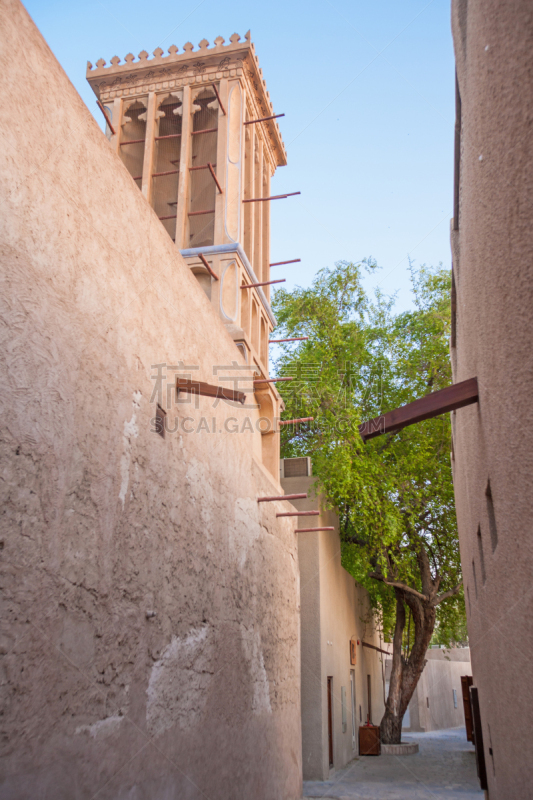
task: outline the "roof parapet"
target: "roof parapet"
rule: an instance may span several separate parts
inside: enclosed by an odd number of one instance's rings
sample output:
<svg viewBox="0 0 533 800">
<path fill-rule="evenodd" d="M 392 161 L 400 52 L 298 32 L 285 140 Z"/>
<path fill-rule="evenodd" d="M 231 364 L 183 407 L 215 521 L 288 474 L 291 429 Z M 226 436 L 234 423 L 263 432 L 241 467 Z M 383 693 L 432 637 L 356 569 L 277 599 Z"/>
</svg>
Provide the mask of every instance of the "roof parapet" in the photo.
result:
<svg viewBox="0 0 533 800">
<path fill-rule="evenodd" d="M 186 42 L 180 54 L 178 46 L 170 45 L 167 56 L 159 46 L 154 50 L 151 58 L 146 50 L 142 50 L 136 58 L 131 52 L 124 57 L 124 63 L 117 55 L 110 59 L 110 65 L 101 57 L 94 65 L 88 61 L 86 76 L 98 98 L 103 93 L 139 82 L 154 83 L 159 79 L 164 81 L 175 80 L 187 82 L 196 81 L 204 81 L 208 78 L 205 73 L 211 73 L 210 78 L 232 77 L 243 72 L 255 90 L 263 116 L 275 115 L 274 109 L 251 37 L 249 30 L 242 41 L 237 33 L 232 34 L 227 45 L 223 37 L 218 36 L 210 48 L 207 39 L 202 39 L 196 50 L 191 42 Z M 274 119 L 267 123 L 279 149 L 279 166 L 287 163 L 286 151 L 278 124 Z M 219 62 L 217 56 L 222 56 Z"/>
</svg>

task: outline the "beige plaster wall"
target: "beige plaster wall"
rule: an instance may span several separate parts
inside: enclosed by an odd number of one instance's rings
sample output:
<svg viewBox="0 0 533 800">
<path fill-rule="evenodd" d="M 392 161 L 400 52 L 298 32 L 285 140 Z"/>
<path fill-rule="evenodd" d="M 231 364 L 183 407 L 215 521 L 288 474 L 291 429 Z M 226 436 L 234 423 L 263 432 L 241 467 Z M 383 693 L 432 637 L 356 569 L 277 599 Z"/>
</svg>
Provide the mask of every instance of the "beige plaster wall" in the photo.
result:
<svg viewBox="0 0 533 800">
<path fill-rule="evenodd" d="M 368 708 L 367 675 L 371 676 L 372 721 L 379 726 L 384 710 L 383 684 L 384 672 L 383 656 L 376 651 L 362 646 L 363 641 L 379 646 L 379 636 L 371 617 L 367 593 L 341 565 L 340 541 L 337 515 L 323 506 L 314 492 L 312 477 L 282 478 L 282 484 L 287 494 L 308 492 L 308 499 L 292 501 L 298 511 L 320 509 L 320 516 L 295 518 L 294 528 L 334 526 L 334 531 L 299 533 L 298 538 L 301 590 L 301 677 L 303 776 L 305 780 L 325 780 L 358 754 L 358 729 L 361 721 L 366 722 Z M 333 721 L 334 767 L 331 772 L 329 765 L 327 703 L 327 676 L 333 677 Z M 350 687 L 350 669 L 355 671 L 355 748 L 352 739 L 352 713 Z M 346 691 L 346 729 L 343 731 L 341 693 L 342 686 Z M 355 666 L 350 665 L 350 638 L 357 640 Z"/>
<path fill-rule="evenodd" d="M 427 653 L 427 662 L 409 705 L 409 726 L 403 730 L 418 731 L 430 731 L 465 726 L 461 681 L 461 676 L 472 674 L 469 648 L 458 648 L 456 649 L 430 649 Z M 454 704 L 454 689 L 456 693 L 456 708 Z"/>
<path fill-rule="evenodd" d="M 478 376 L 479 404 L 454 412 L 452 421 L 454 436 L 454 480 L 474 684 L 478 686 L 490 800 L 530 796 L 533 776 L 533 692 L 530 676 L 530 661 L 533 650 L 533 554 L 532 519 L 533 427 L 532 423 L 533 371 L 531 366 L 533 335 L 533 148 L 532 125 L 533 91 L 533 11 L 530 0 L 454 0 L 452 7 L 453 34 L 462 106 L 459 230 L 452 235 L 453 264 L 457 289 L 457 345 L 452 350 L 455 382 Z M 486 490 L 490 479 L 498 543 L 494 548 Z"/>
<path fill-rule="evenodd" d="M 289 503 L 257 504 L 258 495 L 279 493 L 280 485 L 262 466 L 260 432 L 220 433 L 226 420 L 255 420 L 258 411 L 200 398 L 197 404 L 174 405 L 167 415 L 172 426 L 177 417 L 181 428 L 163 439 L 151 430 L 154 363 L 199 365 L 198 378 L 217 383 L 212 367 L 243 360 L 202 290 L 20 4 L 14 0 L 3 0 L 0 60 L 2 79 L 0 172 L 2 205 L 0 242 L 2 267 L 0 376 L 1 540 L 3 602 L 1 654 L 2 738 L 0 797 L 19 800 L 76 800 L 135 797 L 141 800 L 204 798 L 298 798 L 301 794 L 301 751 L 299 665 L 299 574 L 296 536 L 289 520 L 276 520 L 275 511 L 290 508 Z M 185 434 L 181 422 L 194 431 L 204 416 L 210 429 Z"/>
</svg>

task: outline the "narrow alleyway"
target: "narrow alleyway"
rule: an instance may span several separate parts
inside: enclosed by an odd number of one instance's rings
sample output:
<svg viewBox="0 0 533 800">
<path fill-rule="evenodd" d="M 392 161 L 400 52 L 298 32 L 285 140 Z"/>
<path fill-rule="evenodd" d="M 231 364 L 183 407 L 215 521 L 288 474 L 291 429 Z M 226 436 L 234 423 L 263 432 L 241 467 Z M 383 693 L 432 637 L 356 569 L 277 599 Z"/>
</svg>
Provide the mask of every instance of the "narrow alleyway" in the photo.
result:
<svg viewBox="0 0 533 800">
<path fill-rule="evenodd" d="M 418 741 L 421 751 L 415 755 L 399 757 L 395 756 L 364 757 L 356 758 L 345 768 L 337 772 L 333 780 L 322 782 L 304 781 L 304 798 L 316 798 L 323 797 L 341 800 L 478 800 L 484 797 L 477 780 L 474 747 L 466 741 L 464 727 L 426 733 L 403 734 L 403 741 Z"/>
</svg>

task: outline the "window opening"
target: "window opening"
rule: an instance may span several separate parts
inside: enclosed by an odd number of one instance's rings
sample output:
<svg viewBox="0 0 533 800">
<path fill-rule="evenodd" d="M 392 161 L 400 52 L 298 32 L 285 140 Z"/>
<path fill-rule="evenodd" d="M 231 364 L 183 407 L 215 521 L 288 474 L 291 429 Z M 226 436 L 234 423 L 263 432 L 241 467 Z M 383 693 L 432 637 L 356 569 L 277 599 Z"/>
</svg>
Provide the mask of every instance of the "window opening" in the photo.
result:
<svg viewBox="0 0 533 800">
<path fill-rule="evenodd" d="M 217 188 L 208 166 L 209 162 L 216 170 L 217 152 L 218 116 L 219 104 L 213 87 L 209 86 L 198 90 L 193 98 L 192 107 L 193 122 L 191 135 L 192 139 L 190 173 L 189 243 L 191 247 L 209 246 L 214 244 L 215 203 Z"/>
<path fill-rule="evenodd" d="M 342 686 L 341 689 L 341 704 L 342 726 L 342 732 L 346 734 L 347 728 L 347 718 L 346 695 L 346 687 Z"/>
<path fill-rule="evenodd" d="M 283 459 L 284 476 L 285 478 L 298 477 L 309 477 L 309 457 L 294 457 L 294 458 Z"/>
<path fill-rule="evenodd" d="M 121 159 L 139 188 L 142 188 L 143 167 L 146 132 L 148 97 L 134 98 L 123 103 L 120 140 L 120 155 Z"/>
<path fill-rule="evenodd" d="M 165 425 L 166 413 L 164 409 L 157 403 L 156 410 L 156 422 L 155 431 L 163 438 L 165 438 Z"/>
<path fill-rule="evenodd" d="M 174 92 L 160 96 L 156 112 L 156 131 L 154 145 L 151 200 L 153 208 L 171 238 L 175 241 L 176 235 L 177 204 L 179 180 L 182 124 L 182 92 Z"/>
<path fill-rule="evenodd" d="M 484 558 L 482 537 L 481 532 L 481 528 L 482 527 L 478 526 L 477 534 L 478 548 L 479 552 L 482 582 L 484 584 L 486 580 L 486 575 Z"/>
<path fill-rule="evenodd" d="M 332 687 L 333 677 L 327 677 L 327 698 L 328 720 L 328 741 L 329 763 L 330 768 L 334 766 L 333 753 L 333 723 L 332 714 L 333 716 L 332 707 L 333 703 L 332 698 Z"/>
<path fill-rule="evenodd" d="M 247 290 L 240 292 L 241 314 L 241 328 L 250 336 L 250 292 Z M 243 280 L 242 285 L 246 285 Z"/>
<path fill-rule="evenodd" d="M 494 553 L 498 543 L 498 535 L 495 516 L 493 501 L 490 482 L 490 479 L 487 484 L 486 492 L 487 508 L 489 524 L 489 529 L 491 540 L 492 552 Z"/>
<path fill-rule="evenodd" d="M 268 340 L 267 327 L 264 319 L 261 315 L 261 333 L 260 337 L 261 349 L 261 359 L 268 371 Z"/>
</svg>

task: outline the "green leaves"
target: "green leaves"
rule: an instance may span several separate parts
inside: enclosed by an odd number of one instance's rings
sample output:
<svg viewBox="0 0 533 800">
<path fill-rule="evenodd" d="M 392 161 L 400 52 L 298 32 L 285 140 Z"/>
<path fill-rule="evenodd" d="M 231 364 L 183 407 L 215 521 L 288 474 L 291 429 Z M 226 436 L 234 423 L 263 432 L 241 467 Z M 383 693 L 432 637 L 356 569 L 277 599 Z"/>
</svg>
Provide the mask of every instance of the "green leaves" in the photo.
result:
<svg viewBox="0 0 533 800">
<path fill-rule="evenodd" d="M 308 336 L 309 340 L 296 346 L 284 344 L 276 364 L 277 374 L 295 379 L 280 385 L 288 418 L 313 416 L 315 422 L 282 429 L 282 456 L 311 455 L 314 470 L 331 506 L 340 512 L 344 567 L 367 589 L 387 629 L 394 623 L 394 590 L 368 577 L 369 573 L 377 570 L 422 592 L 419 551 L 427 553 L 433 580 L 440 575 L 440 593 L 460 582 L 460 565 L 450 460 L 451 436 L 449 415 L 428 420 L 391 435 L 378 436 L 364 445 L 358 433 L 359 423 L 452 383 L 448 351 L 451 275 L 446 269 L 411 268 L 414 309 L 396 315 L 392 301 L 379 293 L 370 298 L 362 285 L 363 272 L 376 269 L 375 262 L 368 260 L 357 264 L 339 261 L 333 269 L 322 269 L 309 289 L 277 290 L 272 304 L 280 325 L 275 336 Z M 437 607 L 439 636 L 463 636 L 464 605 L 454 596 Z"/>
</svg>

